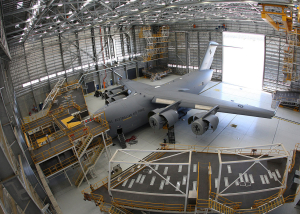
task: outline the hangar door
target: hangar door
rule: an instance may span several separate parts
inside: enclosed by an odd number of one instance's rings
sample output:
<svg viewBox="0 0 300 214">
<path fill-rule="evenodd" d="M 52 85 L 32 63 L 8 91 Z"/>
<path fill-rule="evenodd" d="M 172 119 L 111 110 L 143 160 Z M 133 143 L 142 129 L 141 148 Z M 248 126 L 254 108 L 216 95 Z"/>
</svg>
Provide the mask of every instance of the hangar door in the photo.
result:
<svg viewBox="0 0 300 214">
<path fill-rule="evenodd" d="M 92 82 L 90 82 L 86 83 L 87 89 L 87 93 L 90 93 L 95 91 L 95 85 L 93 80 Z"/>
<path fill-rule="evenodd" d="M 127 70 L 128 78 L 129 79 L 131 80 L 136 78 L 136 68 L 131 68 L 133 69 L 129 69 Z"/>
<path fill-rule="evenodd" d="M 263 79 L 264 64 L 265 52 L 265 35 L 255 34 L 238 33 L 230 32 L 223 32 L 223 46 L 232 46 L 238 48 L 223 47 L 223 82 L 231 84 L 259 90 L 262 89 Z"/>
</svg>

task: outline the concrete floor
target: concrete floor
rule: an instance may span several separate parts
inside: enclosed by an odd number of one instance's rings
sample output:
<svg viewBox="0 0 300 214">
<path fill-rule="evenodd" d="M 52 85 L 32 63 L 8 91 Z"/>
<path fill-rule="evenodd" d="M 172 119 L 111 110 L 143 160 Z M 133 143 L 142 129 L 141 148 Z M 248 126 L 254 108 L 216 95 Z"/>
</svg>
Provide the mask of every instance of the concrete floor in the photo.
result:
<svg viewBox="0 0 300 214">
<path fill-rule="evenodd" d="M 237 115 L 222 113 L 217 113 L 220 120 L 219 125 L 215 132 L 207 131 L 204 135 L 196 137 L 192 132 L 186 120 L 190 116 L 199 110 L 191 110 L 184 118 L 175 124 L 176 144 L 208 146 L 231 147 L 238 147 L 267 144 L 282 143 L 288 151 L 292 150 L 299 141 L 299 126 L 291 123 L 276 119 L 266 119 Z M 83 201 L 82 190 L 90 185 L 86 181 L 78 188 L 70 185 L 64 175 L 60 175 L 50 180 L 50 185 L 64 214 L 100 213 L 99 209 L 94 203 Z M 271 94 L 265 92 L 252 90 L 223 83 L 210 82 L 203 91 L 202 95 L 251 105 L 268 109 L 271 109 Z M 148 124 L 131 133 L 126 135 L 127 138 L 134 134 L 138 137 L 138 144 L 130 146 L 133 149 L 157 149 L 162 141 L 166 134 L 165 130 L 154 131 Z M 107 154 L 103 153 L 95 167 L 95 173 L 97 177 L 89 180 L 89 183 L 95 183 L 108 175 L 108 161 Z M 104 100 L 94 97 L 93 93 L 85 96 L 88 108 L 91 113 L 95 112 L 100 106 L 104 104 Z M 279 108 L 276 115 L 293 121 L 300 122 L 300 113 L 292 111 L 287 109 Z M 300 213 L 300 210 L 294 208 L 294 204 L 286 204 L 281 207 L 269 213 L 276 214 L 283 213 L 296 214 Z M 161 80 L 154 82 L 144 78 L 138 78 L 138 81 L 152 85 L 160 85 L 179 77 L 175 75 L 168 75 Z M 115 138 L 116 146 L 110 146 L 112 155 L 120 147 Z M 121 160 L 129 160 L 128 155 L 123 157 L 117 157 Z M 145 154 L 136 153 L 136 156 L 142 158 Z M 130 165 L 121 165 L 124 171 Z M 231 123 L 238 126 L 235 128 L 231 127 Z M 72 175 L 72 173 L 68 171 L 68 175 Z"/>
</svg>

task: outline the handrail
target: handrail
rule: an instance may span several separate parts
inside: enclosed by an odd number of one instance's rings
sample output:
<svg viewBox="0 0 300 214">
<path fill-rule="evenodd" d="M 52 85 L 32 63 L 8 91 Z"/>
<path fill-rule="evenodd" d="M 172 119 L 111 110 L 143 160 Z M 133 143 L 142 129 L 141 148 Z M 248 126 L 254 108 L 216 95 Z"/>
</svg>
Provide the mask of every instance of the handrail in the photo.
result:
<svg viewBox="0 0 300 214">
<path fill-rule="evenodd" d="M 225 147 L 202 146 L 194 145 L 173 144 L 164 144 L 164 146 L 162 146 L 162 149 L 171 150 L 191 150 L 195 152 L 212 153 L 218 153 L 218 149 L 223 149 L 219 152 L 221 152 L 221 154 L 231 154 L 235 153 L 240 154 L 251 154 L 253 153 L 252 148 L 248 148 L 230 149 L 230 152 L 229 152 L 224 149 L 229 149 Z M 270 155 L 284 155 L 286 154 L 285 150 L 278 149 L 274 149 L 273 148 L 272 153 L 267 153 Z M 269 149 L 256 149 L 258 150 L 254 153 L 257 155 L 261 155 L 265 154 L 271 150 Z"/>
<path fill-rule="evenodd" d="M 82 127 L 72 132 L 68 133 L 68 136 L 71 142 L 72 142 L 77 139 L 89 134 L 90 130 L 90 128 L 88 127 Z"/>
<path fill-rule="evenodd" d="M 114 202 L 119 205 L 133 207 L 139 208 L 156 210 L 167 211 L 175 211 L 184 212 L 184 205 L 182 204 L 175 204 L 157 203 L 146 202 L 140 201 L 136 201 L 124 199 L 118 198 L 114 198 Z"/>
<path fill-rule="evenodd" d="M 46 177 L 55 173 L 77 162 L 78 160 L 76 156 L 72 156 L 48 168 L 43 170 L 44 174 Z"/>
<path fill-rule="evenodd" d="M 74 146 L 73 145 L 69 140 L 67 140 L 59 144 L 54 147 L 48 149 L 42 152 L 32 156 L 32 158 L 35 164 L 36 164 L 61 152 Z"/>
<path fill-rule="evenodd" d="M 296 153 L 298 148 L 300 148 L 300 143 L 297 143 L 295 146 L 294 150 L 293 151 L 292 163 L 289 165 L 289 171 L 288 169 L 289 173 L 291 173 L 293 168 L 295 164 Z"/>
<path fill-rule="evenodd" d="M 280 191 L 279 192 L 272 195 L 268 197 L 269 198 L 255 200 L 253 203 L 253 207 L 255 208 L 260 206 L 278 197 L 278 195 Z"/>
<path fill-rule="evenodd" d="M 212 191 L 209 197 L 213 200 L 215 199 L 217 195 L 218 195 L 218 202 L 223 204 L 234 209 L 239 209 L 242 203 L 243 202 L 234 202 L 224 197 L 217 194 L 213 192 Z"/>
<path fill-rule="evenodd" d="M 94 136 L 99 134 L 100 133 L 105 131 L 109 129 L 109 126 L 107 121 L 104 122 L 104 121 L 100 124 L 102 125 L 97 126 L 94 128 L 90 130 L 90 133 Z"/>
<path fill-rule="evenodd" d="M 211 173 L 209 173 L 209 196 L 211 193 Z M 209 169 L 211 166 L 210 161 L 209 163 Z"/>
<path fill-rule="evenodd" d="M 52 121 L 52 117 L 50 117 L 46 115 L 42 117 L 41 117 L 36 120 L 32 121 L 28 123 L 23 124 L 22 129 L 23 132 L 26 132 L 36 128 L 44 125 L 51 122 Z M 44 121 L 42 120 L 46 119 L 43 123 L 39 124 L 37 123 L 40 121 Z"/>
</svg>

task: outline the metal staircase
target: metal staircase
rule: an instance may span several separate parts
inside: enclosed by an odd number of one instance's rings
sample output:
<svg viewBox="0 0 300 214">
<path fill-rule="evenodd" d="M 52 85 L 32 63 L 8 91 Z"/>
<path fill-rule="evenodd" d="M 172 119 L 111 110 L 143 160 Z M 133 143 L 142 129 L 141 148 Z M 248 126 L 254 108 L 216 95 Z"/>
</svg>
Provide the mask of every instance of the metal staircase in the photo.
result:
<svg viewBox="0 0 300 214">
<path fill-rule="evenodd" d="M 46 107 L 50 100 L 52 102 L 55 98 L 59 90 L 59 89 L 63 84 L 65 80 L 65 78 L 60 78 L 51 91 L 44 101 L 43 107 L 42 110 Z"/>
<path fill-rule="evenodd" d="M 81 158 L 84 153 L 89 145 L 92 141 L 93 139 L 93 135 L 90 133 L 89 133 L 86 138 L 82 141 L 82 143 L 78 149 L 77 150 L 78 158 Z"/>
<path fill-rule="evenodd" d="M 234 214 L 235 212 L 235 210 L 234 209 L 224 205 L 224 204 L 221 203 L 211 199 L 209 201 L 209 208 L 220 213 L 227 214 Z"/>
<path fill-rule="evenodd" d="M 90 169 L 92 169 L 100 157 L 103 150 L 105 146 L 102 144 L 100 144 L 98 148 L 95 150 L 93 155 L 88 162 L 82 164 L 83 166 L 83 171 L 80 172 L 77 177 L 74 181 L 75 185 L 78 187 L 80 186 L 84 178 L 84 173 L 86 174 L 88 173 Z"/>
<path fill-rule="evenodd" d="M 258 207 L 257 210 L 259 214 L 267 213 L 275 209 L 280 206 L 281 206 L 285 203 L 284 199 L 282 195 L 280 195 L 280 196 Z"/>
</svg>

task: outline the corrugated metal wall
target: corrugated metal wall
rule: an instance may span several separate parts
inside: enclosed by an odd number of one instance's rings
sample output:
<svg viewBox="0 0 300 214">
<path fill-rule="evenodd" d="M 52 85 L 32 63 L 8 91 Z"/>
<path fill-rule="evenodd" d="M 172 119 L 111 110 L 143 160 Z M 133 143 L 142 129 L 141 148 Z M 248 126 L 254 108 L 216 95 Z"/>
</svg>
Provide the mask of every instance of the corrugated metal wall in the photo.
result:
<svg viewBox="0 0 300 214">
<path fill-rule="evenodd" d="M 240 32 L 247 33 L 264 34 L 266 39 L 265 66 L 265 70 L 263 84 L 263 89 L 267 91 L 282 90 L 287 90 L 291 88 L 295 90 L 300 90 L 300 85 L 293 82 L 291 86 L 283 82 L 283 75 L 282 70 L 284 54 L 283 53 L 283 47 L 286 42 L 286 36 L 284 32 L 278 32 L 266 23 L 262 22 L 255 23 L 253 22 L 233 22 L 225 21 L 221 23 L 214 21 L 210 22 L 196 23 L 196 28 L 194 28 L 193 24 L 181 25 L 170 25 L 170 32 L 169 55 L 169 64 L 175 73 L 182 74 L 188 72 L 186 66 L 188 66 L 190 72 L 194 71 L 201 63 L 209 41 L 215 41 L 222 45 L 222 30 L 225 25 L 226 30 L 232 32 Z M 217 48 L 212 66 L 214 70 L 213 79 L 222 80 L 222 48 Z M 300 56 L 296 57 L 296 62 L 300 61 Z M 296 47 L 296 52 L 300 48 Z"/>
<path fill-rule="evenodd" d="M 68 81 L 79 77 L 81 73 L 95 71 L 97 65 L 99 70 L 104 68 L 103 63 L 113 64 L 113 70 L 126 78 L 127 69 L 147 67 L 157 65 L 156 61 L 147 63 L 130 61 L 126 66 L 120 64 L 126 59 L 140 56 L 146 46 L 145 39 L 139 39 L 140 27 L 135 26 L 130 29 L 124 29 L 121 36 L 117 29 L 97 28 L 93 30 L 87 30 L 76 33 L 64 33 L 60 36 L 55 36 L 28 41 L 24 44 L 15 45 L 10 47 L 12 58 L 9 66 L 17 98 L 20 105 L 25 106 L 21 115 L 27 115 L 33 105 L 43 101 L 58 77 L 67 77 Z M 222 34 L 221 29 L 224 24 L 227 31 L 235 32 L 254 33 L 266 35 L 265 71 L 264 76 L 263 89 L 269 91 L 273 91 L 277 89 L 284 90 L 290 89 L 299 90 L 300 85 L 293 82 L 291 86 L 283 82 L 282 66 L 283 58 L 283 47 L 286 42 L 286 37 L 285 33 L 276 31 L 266 23 L 262 22 L 231 22 L 227 21 L 223 22 L 209 21 L 211 22 L 196 23 L 196 29 L 193 24 L 175 25 L 170 25 L 169 48 L 169 58 L 165 60 L 161 60 L 160 63 L 172 65 L 173 73 L 183 74 L 197 70 L 202 61 L 208 42 L 212 40 L 222 44 Z M 108 85 L 111 79 L 117 81 L 118 76 L 114 74 L 112 78 L 112 71 L 107 69 L 105 75 L 104 71 L 86 76 L 83 82 L 95 81 L 95 84 L 101 85 L 105 76 L 106 75 L 105 81 Z M 214 69 L 213 78 L 218 80 L 222 80 L 222 48 L 218 48 L 213 61 L 212 68 Z M 23 83 L 33 82 L 28 86 L 23 88 Z M 108 46 L 116 52 L 109 54 Z M 296 56 L 296 62 L 300 61 L 300 56 Z M 50 78 L 40 79 L 48 75 Z M 95 45 L 93 50 L 93 40 Z M 297 47 L 295 52 L 299 52 Z M 118 60 L 118 64 L 114 63 Z"/>
<path fill-rule="evenodd" d="M 32 110 L 32 106 L 44 101 L 46 95 L 51 89 L 59 77 L 65 77 L 69 81 L 80 77 L 83 73 L 96 71 L 97 65 L 99 70 L 104 70 L 101 72 L 95 72 L 84 77 L 84 83 L 93 81 L 100 86 L 105 78 L 106 85 L 110 85 L 111 79 L 118 80 L 117 74 L 112 77 L 112 70 L 107 70 L 105 75 L 103 63 L 113 65 L 115 70 L 126 79 L 126 73 L 124 69 L 129 69 L 136 68 L 137 62 L 128 60 L 140 55 L 144 49 L 145 43 L 144 39 L 139 38 L 140 27 L 135 27 L 135 29 L 127 29 L 121 32 L 117 29 L 99 28 L 92 30 L 87 30 L 76 33 L 65 33 L 55 36 L 30 40 L 10 47 L 12 56 L 12 60 L 9 64 L 9 68 L 11 75 L 18 102 L 22 107 L 22 115 L 25 116 Z M 126 68 L 119 63 L 126 61 Z M 144 67 L 144 63 L 138 63 L 139 67 Z M 111 48 L 110 55 L 108 49 L 108 43 Z M 32 82 L 25 87 L 22 85 Z M 119 64 L 116 64 L 117 60 Z"/>
</svg>

